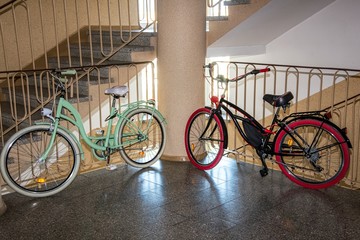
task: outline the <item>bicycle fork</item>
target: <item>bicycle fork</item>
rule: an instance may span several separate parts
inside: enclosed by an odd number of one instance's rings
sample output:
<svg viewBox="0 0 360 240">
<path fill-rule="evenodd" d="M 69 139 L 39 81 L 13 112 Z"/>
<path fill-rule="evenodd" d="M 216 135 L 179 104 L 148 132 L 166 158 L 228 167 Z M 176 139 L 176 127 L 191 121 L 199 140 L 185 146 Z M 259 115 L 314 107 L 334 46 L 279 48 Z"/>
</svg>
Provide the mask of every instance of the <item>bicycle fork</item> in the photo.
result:
<svg viewBox="0 0 360 240">
<path fill-rule="evenodd" d="M 49 155 L 55 141 L 57 129 L 57 124 L 50 124 L 48 134 L 50 135 L 51 133 L 51 137 L 50 140 L 47 145 L 44 151 L 41 155 L 37 160 L 40 166 L 44 164 Z"/>
</svg>

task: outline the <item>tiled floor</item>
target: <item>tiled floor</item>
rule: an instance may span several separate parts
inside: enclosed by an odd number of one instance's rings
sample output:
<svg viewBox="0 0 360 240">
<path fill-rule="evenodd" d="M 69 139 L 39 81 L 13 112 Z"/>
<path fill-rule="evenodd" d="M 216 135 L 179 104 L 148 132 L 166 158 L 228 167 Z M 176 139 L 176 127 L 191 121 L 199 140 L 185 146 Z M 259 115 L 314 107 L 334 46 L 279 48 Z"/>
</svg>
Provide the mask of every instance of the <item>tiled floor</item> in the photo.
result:
<svg viewBox="0 0 360 240">
<path fill-rule="evenodd" d="M 267 177 L 261 178 L 257 167 L 225 159 L 217 167 L 207 172 L 200 171 L 188 163 L 182 163 L 159 161 L 152 168 L 138 169 L 124 165 L 113 171 L 102 170 L 79 176 L 71 186 L 64 191 L 52 197 L 37 199 L 25 197 L 14 193 L 2 196 L 8 208 L 6 213 L 0 217 L 0 239 L 138 239 L 300 239 L 360 239 L 360 191 L 354 191 L 336 187 L 323 190 L 310 190 L 299 187 L 288 180 L 279 172 L 271 171 Z"/>
</svg>

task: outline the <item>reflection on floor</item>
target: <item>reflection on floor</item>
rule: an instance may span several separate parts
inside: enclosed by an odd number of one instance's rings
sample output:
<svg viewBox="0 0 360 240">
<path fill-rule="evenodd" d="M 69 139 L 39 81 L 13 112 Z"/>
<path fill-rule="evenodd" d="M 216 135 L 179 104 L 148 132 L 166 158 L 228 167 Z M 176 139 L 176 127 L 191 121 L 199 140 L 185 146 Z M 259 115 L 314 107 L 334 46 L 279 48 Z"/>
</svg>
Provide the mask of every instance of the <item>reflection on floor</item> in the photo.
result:
<svg viewBox="0 0 360 240">
<path fill-rule="evenodd" d="M 225 159 L 213 170 L 205 172 L 197 170 L 190 163 L 159 161 L 152 167 L 145 169 L 138 169 L 124 165 L 113 171 L 101 170 L 79 176 L 70 187 L 55 196 L 39 199 L 24 197 L 15 193 L 4 195 L 3 198 L 8 208 L 5 214 L 0 217 L 0 239 L 198 239 L 359 239 L 360 231 L 360 192 L 336 187 L 323 190 L 310 190 L 299 187 L 291 182 L 279 172 L 271 171 L 267 177 L 261 178 L 258 167 Z"/>
</svg>

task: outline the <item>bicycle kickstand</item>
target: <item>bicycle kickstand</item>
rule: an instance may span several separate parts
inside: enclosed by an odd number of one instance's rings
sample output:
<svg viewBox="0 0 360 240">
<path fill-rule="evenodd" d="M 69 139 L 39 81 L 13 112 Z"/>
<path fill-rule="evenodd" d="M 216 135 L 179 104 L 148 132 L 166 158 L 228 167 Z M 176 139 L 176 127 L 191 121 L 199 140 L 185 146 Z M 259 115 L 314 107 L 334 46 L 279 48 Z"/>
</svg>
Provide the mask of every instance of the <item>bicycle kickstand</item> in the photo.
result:
<svg viewBox="0 0 360 240">
<path fill-rule="evenodd" d="M 263 178 L 264 177 L 268 175 L 268 169 L 267 165 L 265 161 L 266 154 L 264 153 L 263 153 L 260 158 L 263 166 L 263 169 L 260 170 L 260 174 Z"/>
<path fill-rule="evenodd" d="M 110 154 L 108 154 L 107 158 L 106 169 L 110 171 L 117 169 L 117 166 L 114 164 L 110 164 Z"/>
</svg>

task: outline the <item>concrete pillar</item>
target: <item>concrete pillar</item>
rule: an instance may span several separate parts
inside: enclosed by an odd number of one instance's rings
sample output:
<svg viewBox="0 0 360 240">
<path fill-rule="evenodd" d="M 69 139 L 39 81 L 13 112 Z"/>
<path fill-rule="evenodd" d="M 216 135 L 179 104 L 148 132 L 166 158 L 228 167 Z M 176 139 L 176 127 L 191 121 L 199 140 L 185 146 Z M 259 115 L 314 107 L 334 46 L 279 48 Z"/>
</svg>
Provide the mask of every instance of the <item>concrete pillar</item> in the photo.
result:
<svg viewBox="0 0 360 240">
<path fill-rule="evenodd" d="M 203 67 L 206 55 L 206 0 L 158 0 L 158 87 L 159 109 L 164 115 L 167 120 L 167 139 L 165 151 L 161 159 L 166 160 L 174 160 L 181 161 L 186 160 L 186 153 L 184 145 L 184 135 L 186 123 L 190 115 L 195 109 L 204 105 L 204 90 Z"/>
</svg>

